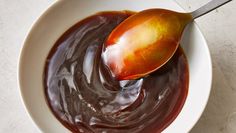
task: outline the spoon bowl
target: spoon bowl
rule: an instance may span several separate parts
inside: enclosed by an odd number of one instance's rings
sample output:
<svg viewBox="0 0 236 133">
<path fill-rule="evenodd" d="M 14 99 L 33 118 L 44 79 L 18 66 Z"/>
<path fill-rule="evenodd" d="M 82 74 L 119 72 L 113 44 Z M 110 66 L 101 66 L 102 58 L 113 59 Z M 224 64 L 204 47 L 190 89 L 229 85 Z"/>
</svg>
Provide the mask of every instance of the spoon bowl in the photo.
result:
<svg viewBox="0 0 236 133">
<path fill-rule="evenodd" d="M 112 31 L 104 45 L 104 51 L 102 55 L 104 63 L 109 67 L 113 75 L 119 80 L 131 79 L 135 79 L 146 75 L 154 71 L 159 68 L 163 65 L 172 57 L 179 45 L 180 40 L 183 31 L 185 27 L 192 19 L 191 14 L 187 13 L 180 13 L 168 10 L 162 9 L 148 9 L 140 12 L 132 16 L 123 22 L 117 27 Z"/>
</svg>

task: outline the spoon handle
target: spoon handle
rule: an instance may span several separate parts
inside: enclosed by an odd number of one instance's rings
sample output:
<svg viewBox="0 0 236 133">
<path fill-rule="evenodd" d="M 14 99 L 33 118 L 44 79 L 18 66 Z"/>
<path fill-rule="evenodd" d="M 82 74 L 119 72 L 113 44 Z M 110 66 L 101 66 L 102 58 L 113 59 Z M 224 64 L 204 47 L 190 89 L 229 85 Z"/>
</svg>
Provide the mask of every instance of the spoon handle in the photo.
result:
<svg viewBox="0 0 236 133">
<path fill-rule="evenodd" d="M 192 19 L 195 19 L 203 15 L 208 13 L 209 12 L 210 12 L 215 9 L 233 0 L 213 0 L 211 1 L 205 5 L 196 10 L 191 13 L 192 17 L 194 18 Z"/>
</svg>

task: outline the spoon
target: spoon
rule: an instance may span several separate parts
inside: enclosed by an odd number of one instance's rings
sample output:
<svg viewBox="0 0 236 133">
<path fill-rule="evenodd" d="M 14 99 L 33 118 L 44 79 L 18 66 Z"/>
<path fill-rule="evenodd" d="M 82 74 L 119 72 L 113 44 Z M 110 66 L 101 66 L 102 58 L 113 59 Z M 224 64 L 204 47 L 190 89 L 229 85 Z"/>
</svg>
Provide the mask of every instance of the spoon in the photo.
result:
<svg viewBox="0 0 236 133">
<path fill-rule="evenodd" d="M 112 74 L 117 80 L 121 80 L 136 79 L 147 75 L 156 70 L 162 66 L 173 56 L 179 45 L 181 38 L 183 32 L 187 24 L 191 22 L 195 19 L 225 4 L 232 0 L 212 0 L 211 2 L 193 12 L 189 13 L 181 13 L 168 10 L 164 9 L 150 9 L 142 11 L 133 15 L 124 21 L 114 29 L 108 37 L 104 44 L 103 49 L 102 57 L 105 64 L 110 70 Z"/>
</svg>

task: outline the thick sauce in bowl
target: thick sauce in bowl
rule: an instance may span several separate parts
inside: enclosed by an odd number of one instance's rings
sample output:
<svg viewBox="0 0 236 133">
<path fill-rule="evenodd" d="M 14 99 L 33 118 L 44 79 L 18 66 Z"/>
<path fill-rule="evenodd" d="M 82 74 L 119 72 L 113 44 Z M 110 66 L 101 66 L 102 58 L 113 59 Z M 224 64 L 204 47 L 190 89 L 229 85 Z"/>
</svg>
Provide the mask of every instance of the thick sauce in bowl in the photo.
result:
<svg viewBox="0 0 236 133">
<path fill-rule="evenodd" d="M 107 68 L 103 63 L 101 57 L 102 47 L 103 43 L 111 31 L 120 23 L 133 13 L 124 11 L 125 12 L 102 12 L 87 18 L 79 22 L 63 34 L 56 43 L 48 55 L 45 67 L 44 81 L 45 93 L 47 102 L 51 110 L 57 119 L 65 126 L 73 132 L 78 133 L 158 133 L 165 129 L 177 116 L 182 108 L 186 98 L 188 90 L 189 74 L 187 61 L 182 49 L 179 48 L 171 60 L 160 69 L 148 76 L 137 80 L 128 80 L 118 81 L 114 79 Z"/>
</svg>

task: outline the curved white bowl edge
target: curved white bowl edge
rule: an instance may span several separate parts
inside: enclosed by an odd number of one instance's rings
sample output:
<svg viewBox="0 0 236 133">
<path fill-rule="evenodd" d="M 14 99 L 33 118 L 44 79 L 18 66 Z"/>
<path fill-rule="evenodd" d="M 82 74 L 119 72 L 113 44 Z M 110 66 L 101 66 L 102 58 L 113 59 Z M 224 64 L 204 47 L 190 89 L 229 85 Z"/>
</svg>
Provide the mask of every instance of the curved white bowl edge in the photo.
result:
<svg viewBox="0 0 236 133">
<path fill-rule="evenodd" d="M 38 126 L 37 122 L 32 115 L 28 110 L 28 106 L 25 103 L 24 95 L 21 90 L 20 87 L 21 89 L 20 77 L 20 73 L 21 65 L 20 65 L 24 51 L 24 48 L 27 46 L 25 42 L 26 42 L 29 37 L 30 39 L 30 34 L 34 29 L 37 25 L 37 24 L 41 19 L 44 15 L 45 14 L 47 14 L 52 8 L 58 4 L 59 4 L 60 1 L 54 1 L 49 7 L 45 9 L 41 15 L 36 19 L 35 20 L 32 24 L 30 29 L 27 34 L 27 35 L 24 40 L 19 55 L 17 66 L 17 78 L 19 93 L 21 97 L 21 101 L 24 106 L 25 110 L 30 118 L 30 119 L 33 124 L 37 129 L 38 130 L 42 132 L 43 131 L 40 126 Z M 204 46 L 207 50 L 209 57 L 208 57 L 210 61 L 209 69 L 211 70 L 210 73 L 211 79 L 209 88 L 213 87 L 212 86 L 212 79 L 213 75 L 212 66 L 212 60 L 209 48 L 207 45 L 204 45 Z M 204 104 L 201 112 L 201 116 L 204 111 L 206 107 L 208 102 L 207 101 L 209 100 L 210 92 L 208 94 L 208 99 L 206 99 L 205 106 Z M 197 26 L 197 30 L 198 30 L 202 33 L 201 37 L 202 36 L 206 42 L 205 44 L 208 44 L 206 39 L 204 35 L 201 31 L 197 23 L 195 22 L 193 23 Z M 195 122 L 191 128 L 188 132 L 192 131 L 191 130 L 197 122 L 198 120 L 199 122 L 200 116 Z M 176 3 L 182 8 L 177 1 Z M 211 91 L 211 89 L 208 90 Z"/>
</svg>

